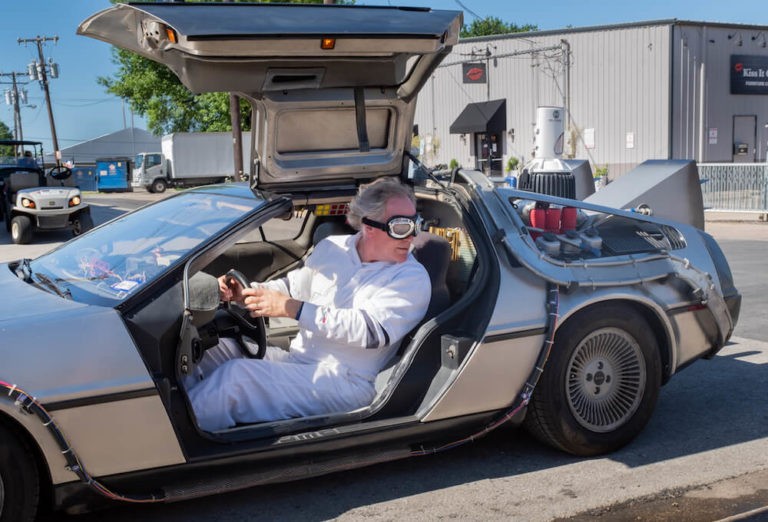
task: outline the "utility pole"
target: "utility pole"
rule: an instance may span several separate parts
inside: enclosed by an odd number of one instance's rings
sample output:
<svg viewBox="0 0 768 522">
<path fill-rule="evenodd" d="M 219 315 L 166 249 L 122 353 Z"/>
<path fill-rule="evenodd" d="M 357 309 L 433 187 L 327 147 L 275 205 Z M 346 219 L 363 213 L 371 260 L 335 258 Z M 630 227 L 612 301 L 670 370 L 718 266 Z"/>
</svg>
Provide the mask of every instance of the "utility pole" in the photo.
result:
<svg viewBox="0 0 768 522">
<path fill-rule="evenodd" d="M 485 53 L 484 53 L 486 65 L 486 101 L 490 101 L 490 59 L 492 55 L 491 51 L 490 46 L 486 46 Z"/>
<path fill-rule="evenodd" d="M 19 38 L 17 43 L 34 43 L 37 45 L 39 61 L 30 63 L 28 67 L 28 73 L 31 81 L 40 81 L 45 94 L 47 109 L 51 128 L 53 148 L 57 166 L 60 166 L 61 154 L 58 143 L 48 83 L 48 72 L 52 78 L 58 78 L 58 65 L 51 60 L 46 63 L 43 52 L 43 44 L 48 41 L 58 42 L 59 36 L 48 37 L 46 36 L 38 36 L 34 38 Z"/>
<path fill-rule="evenodd" d="M 5 94 L 6 104 L 13 106 L 14 114 L 14 139 L 21 141 L 23 140 L 23 135 L 20 110 L 20 103 L 26 105 L 27 103 L 27 92 L 23 89 L 20 91 L 18 87 L 19 83 L 17 80 L 17 76 L 21 76 L 27 73 L 22 72 L 20 73 L 15 72 L 9 73 L 0 73 L 0 77 L 12 77 L 11 85 L 12 85 L 11 89 L 6 91 Z"/>
</svg>

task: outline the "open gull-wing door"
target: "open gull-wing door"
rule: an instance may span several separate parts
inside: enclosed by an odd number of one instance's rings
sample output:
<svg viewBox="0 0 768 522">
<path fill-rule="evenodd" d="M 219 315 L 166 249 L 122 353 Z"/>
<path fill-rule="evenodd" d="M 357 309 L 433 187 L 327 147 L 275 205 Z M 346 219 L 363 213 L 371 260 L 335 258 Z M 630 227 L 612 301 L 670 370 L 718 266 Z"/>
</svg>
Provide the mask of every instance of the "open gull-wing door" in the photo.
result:
<svg viewBox="0 0 768 522">
<path fill-rule="evenodd" d="M 238 3 L 211 4 L 166 3 L 162 4 L 118 4 L 83 21 L 77 33 L 100 39 L 168 66 L 192 92 L 234 92 L 254 104 L 254 158 L 251 173 L 253 186 L 278 191 L 297 191 L 338 188 L 381 176 L 403 174 L 403 153 L 410 148 L 416 96 L 432 72 L 457 41 L 462 22 L 461 12 L 411 8 L 295 4 L 285 5 Z"/>
</svg>

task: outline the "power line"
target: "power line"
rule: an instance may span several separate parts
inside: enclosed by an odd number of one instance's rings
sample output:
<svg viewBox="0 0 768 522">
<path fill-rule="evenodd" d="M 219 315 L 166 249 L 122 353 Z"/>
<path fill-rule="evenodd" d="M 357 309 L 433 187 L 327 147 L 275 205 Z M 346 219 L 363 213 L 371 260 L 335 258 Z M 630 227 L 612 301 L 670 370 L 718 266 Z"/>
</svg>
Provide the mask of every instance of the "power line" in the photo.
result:
<svg viewBox="0 0 768 522">
<path fill-rule="evenodd" d="M 470 14 L 477 19 L 482 19 L 486 17 L 482 17 L 470 9 L 465 6 L 460 0 L 454 0 L 456 4 L 458 4 L 462 9 Z"/>
</svg>

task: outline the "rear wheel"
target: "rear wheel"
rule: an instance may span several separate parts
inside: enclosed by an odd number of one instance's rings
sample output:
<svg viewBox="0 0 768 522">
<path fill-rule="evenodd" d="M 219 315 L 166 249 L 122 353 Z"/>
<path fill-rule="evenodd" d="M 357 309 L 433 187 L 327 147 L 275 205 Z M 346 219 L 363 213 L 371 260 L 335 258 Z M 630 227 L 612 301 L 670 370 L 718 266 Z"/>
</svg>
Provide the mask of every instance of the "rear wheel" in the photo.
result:
<svg viewBox="0 0 768 522">
<path fill-rule="evenodd" d="M 31 220 L 28 216 L 21 215 L 14 217 L 11 221 L 10 231 L 12 239 L 15 244 L 26 244 L 30 242 L 32 238 L 32 224 Z"/>
<path fill-rule="evenodd" d="M 661 384 L 661 362 L 658 345 L 646 320 L 629 305 L 596 306 L 572 318 L 558 330 L 550 359 L 532 398 L 525 423 L 527 428 L 539 439 L 555 447 L 576 455 L 589 456 L 613 451 L 625 445 L 640 433 L 652 414 Z"/>
<path fill-rule="evenodd" d="M 39 490 L 38 474 L 34 459 L 28 446 L 8 428 L 0 423 L 0 522 L 26 522 L 34 520 L 39 500 Z"/>
</svg>

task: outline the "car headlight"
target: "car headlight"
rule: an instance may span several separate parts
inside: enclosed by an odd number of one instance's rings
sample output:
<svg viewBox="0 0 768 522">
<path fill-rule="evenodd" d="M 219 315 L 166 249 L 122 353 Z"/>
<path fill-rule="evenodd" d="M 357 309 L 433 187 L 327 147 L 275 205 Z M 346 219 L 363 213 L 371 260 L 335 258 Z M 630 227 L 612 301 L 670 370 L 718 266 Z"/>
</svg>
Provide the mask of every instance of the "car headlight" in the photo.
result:
<svg viewBox="0 0 768 522">
<path fill-rule="evenodd" d="M 21 205 L 23 208 L 27 208 L 32 209 L 36 208 L 35 202 L 33 200 L 26 198 L 22 198 L 21 201 Z"/>
<path fill-rule="evenodd" d="M 80 196 L 73 196 L 69 201 L 69 207 L 73 207 L 77 206 L 81 203 L 81 199 Z"/>
</svg>

